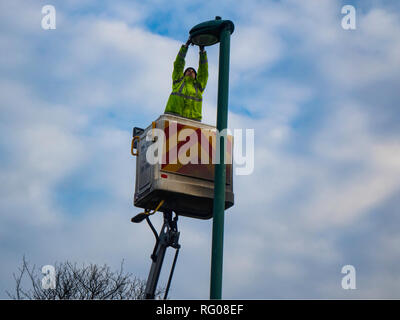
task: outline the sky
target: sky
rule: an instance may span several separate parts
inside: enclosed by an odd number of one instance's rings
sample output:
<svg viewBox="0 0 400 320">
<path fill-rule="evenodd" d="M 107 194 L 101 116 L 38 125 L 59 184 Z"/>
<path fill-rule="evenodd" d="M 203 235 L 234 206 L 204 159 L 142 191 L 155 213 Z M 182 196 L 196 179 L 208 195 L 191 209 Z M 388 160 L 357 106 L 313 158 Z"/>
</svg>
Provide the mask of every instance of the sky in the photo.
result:
<svg viewBox="0 0 400 320">
<path fill-rule="evenodd" d="M 5 291 L 14 288 L 13 272 L 17 271 L 24 255 L 29 262 L 39 267 L 64 261 L 106 264 L 117 270 L 123 259 L 125 270 L 143 279 L 147 278 L 155 238 L 146 224 L 131 224 L 130 219 L 142 210 L 133 206 L 136 161 L 129 153 L 133 126 L 146 127 L 163 112 L 171 89 L 172 64 L 181 45 L 186 42 L 190 27 L 218 16 L 234 21 L 235 27 L 231 40 L 228 128 L 255 129 L 254 173 L 234 177 L 235 205 L 225 212 L 223 297 L 227 299 L 360 299 L 400 298 L 400 125 L 400 5 L 398 1 L 307 0 L 257 1 L 174 1 L 14 0 L 0 1 L 0 297 L 7 298 Z M 209 299 L 212 221 L 181 217 L 179 221 L 181 249 L 169 295 L 171 299 Z M 203 123 L 215 125 L 218 81 L 218 45 L 208 47 L 209 79 L 203 98 Z M 41 27 L 42 7 L 49 4 L 56 8 L 56 30 L 45 30 Z M 356 30 L 343 30 L 341 8 L 351 4 L 356 10 Z M 343 290 L 341 269 L 350 264 L 356 269 L 356 289 Z M 174 252 L 169 248 L 159 283 L 165 286 Z M 191 46 L 185 64 L 198 68 L 198 47 Z M 153 215 L 154 226 L 161 228 L 162 215 Z"/>
</svg>

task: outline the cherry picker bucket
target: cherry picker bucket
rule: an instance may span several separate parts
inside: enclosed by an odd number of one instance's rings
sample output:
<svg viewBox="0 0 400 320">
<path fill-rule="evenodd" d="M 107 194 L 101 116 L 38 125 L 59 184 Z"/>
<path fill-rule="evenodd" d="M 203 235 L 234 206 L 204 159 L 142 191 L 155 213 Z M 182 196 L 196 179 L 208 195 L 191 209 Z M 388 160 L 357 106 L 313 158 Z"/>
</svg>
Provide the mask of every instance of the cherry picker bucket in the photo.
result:
<svg viewBox="0 0 400 320">
<path fill-rule="evenodd" d="M 164 202 L 158 211 L 172 210 L 178 215 L 202 219 L 210 219 L 213 214 L 214 180 L 214 163 L 219 160 L 216 150 L 216 139 L 218 135 L 215 127 L 193 120 L 165 113 L 145 129 L 134 128 L 134 136 L 132 141 L 131 152 L 136 158 L 136 177 L 134 199 L 134 206 L 146 209 L 155 209 L 162 199 Z M 230 134 L 224 139 L 220 139 L 226 141 L 226 166 L 225 209 L 234 205 L 233 180 L 233 138 Z M 159 161 L 154 163 L 156 157 Z"/>
</svg>

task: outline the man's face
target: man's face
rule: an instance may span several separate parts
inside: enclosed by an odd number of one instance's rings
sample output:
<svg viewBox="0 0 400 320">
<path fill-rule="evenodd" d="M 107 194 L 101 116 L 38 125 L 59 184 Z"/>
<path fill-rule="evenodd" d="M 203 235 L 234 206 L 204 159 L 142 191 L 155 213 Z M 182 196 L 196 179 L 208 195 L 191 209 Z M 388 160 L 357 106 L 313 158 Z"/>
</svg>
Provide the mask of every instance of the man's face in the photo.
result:
<svg viewBox="0 0 400 320">
<path fill-rule="evenodd" d="M 185 76 L 190 76 L 194 79 L 195 79 L 196 75 L 193 69 L 189 69 L 185 72 Z"/>
</svg>

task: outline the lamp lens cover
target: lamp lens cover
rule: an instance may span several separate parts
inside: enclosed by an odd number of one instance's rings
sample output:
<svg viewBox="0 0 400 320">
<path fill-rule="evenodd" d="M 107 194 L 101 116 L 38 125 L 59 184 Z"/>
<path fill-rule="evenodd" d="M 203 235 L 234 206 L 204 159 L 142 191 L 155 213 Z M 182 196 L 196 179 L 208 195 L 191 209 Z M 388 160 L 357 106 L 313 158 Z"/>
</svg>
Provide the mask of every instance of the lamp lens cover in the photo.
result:
<svg viewBox="0 0 400 320">
<path fill-rule="evenodd" d="M 193 37 L 192 41 L 195 45 L 199 45 L 208 46 L 212 45 L 218 42 L 218 38 L 214 35 L 208 34 L 201 34 L 194 37 Z"/>
</svg>

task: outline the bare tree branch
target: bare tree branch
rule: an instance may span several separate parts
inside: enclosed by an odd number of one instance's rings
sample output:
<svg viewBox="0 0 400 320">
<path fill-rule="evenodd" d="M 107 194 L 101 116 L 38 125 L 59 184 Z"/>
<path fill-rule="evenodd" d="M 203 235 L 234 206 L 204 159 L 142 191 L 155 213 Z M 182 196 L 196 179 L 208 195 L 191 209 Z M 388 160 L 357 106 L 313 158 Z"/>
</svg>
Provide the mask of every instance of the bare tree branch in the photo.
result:
<svg viewBox="0 0 400 320">
<path fill-rule="evenodd" d="M 125 272 L 123 267 L 124 261 L 122 261 L 119 270 L 113 272 L 108 265 L 101 266 L 93 264 L 79 266 L 68 261 L 54 264 L 56 272 L 55 276 L 56 284 L 56 289 L 43 289 L 41 280 L 43 276 L 40 270 L 34 265 L 31 269 L 24 255 L 22 263 L 22 267 L 18 267 L 18 273 L 13 275 L 15 282 L 15 292 L 6 292 L 11 299 L 22 300 L 20 299 L 37 300 L 64 300 L 68 299 L 81 300 L 90 300 L 94 299 L 99 300 L 131 299 L 144 299 L 145 293 L 146 282 L 135 277 L 131 273 Z M 22 281 L 25 275 L 28 279 L 30 284 L 27 288 L 23 288 Z M 156 299 L 160 299 L 165 289 L 158 289 L 156 293 Z"/>
</svg>

